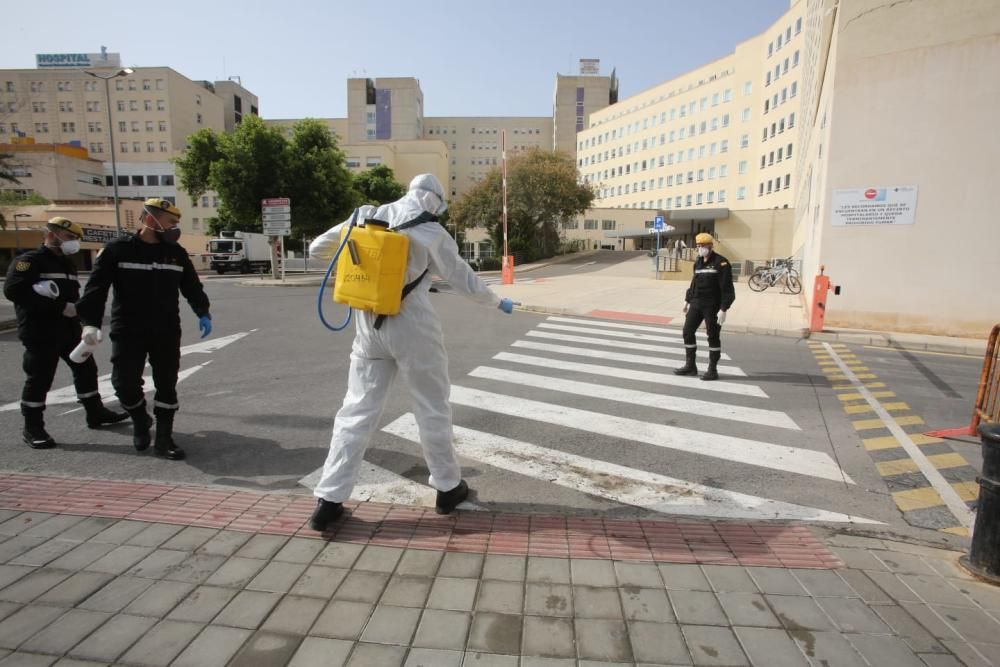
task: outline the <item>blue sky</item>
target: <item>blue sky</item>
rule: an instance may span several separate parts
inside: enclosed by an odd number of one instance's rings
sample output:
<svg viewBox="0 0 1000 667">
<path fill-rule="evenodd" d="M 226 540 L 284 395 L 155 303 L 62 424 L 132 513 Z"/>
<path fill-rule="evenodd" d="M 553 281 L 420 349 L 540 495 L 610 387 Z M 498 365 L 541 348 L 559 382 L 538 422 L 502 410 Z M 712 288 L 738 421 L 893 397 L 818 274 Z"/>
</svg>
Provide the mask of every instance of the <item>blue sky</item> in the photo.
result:
<svg viewBox="0 0 1000 667">
<path fill-rule="evenodd" d="M 36 53 L 97 53 L 102 45 L 121 54 L 125 66 L 169 66 L 192 79 L 218 80 L 235 75 L 260 98 L 260 113 L 264 118 L 345 117 L 347 77 L 415 76 L 422 83 L 426 116 L 550 116 L 555 73 L 575 74 L 579 58 L 600 58 L 603 75 L 616 68 L 624 98 L 731 52 L 736 43 L 760 33 L 788 9 L 790 0 L 457 0 L 399 1 L 285 0 L 280 3 L 168 0 L 162 5 L 69 3 L 53 0 L 18 3 L 17 13 L 7 12 L 0 68 L 34 68 Z"/>
</svg>

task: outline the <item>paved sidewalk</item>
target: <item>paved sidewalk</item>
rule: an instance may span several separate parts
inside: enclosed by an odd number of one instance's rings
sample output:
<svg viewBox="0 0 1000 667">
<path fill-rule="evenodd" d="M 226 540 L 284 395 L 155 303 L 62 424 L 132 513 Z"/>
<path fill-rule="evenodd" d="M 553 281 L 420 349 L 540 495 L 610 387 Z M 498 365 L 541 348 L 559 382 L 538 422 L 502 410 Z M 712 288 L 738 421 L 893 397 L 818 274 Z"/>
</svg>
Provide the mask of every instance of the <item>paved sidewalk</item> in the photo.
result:
<svg viewBox="0 0 1000 667">
<path fill-rule="evenodd" d="M 462 512 L 442 518 L 425 509 L 364 503 L 324 536 L 304 528 L 313 500 L 305 494 L 260 494 L 242 490 L 70 479 L 13 474 L 0 476 L 0 665 L 296 665 L 596 667 L 610 665 L 848 665 L 941 667 L 1000 664 L 1000 589 L 972 579 L 956 566 L 957 553 L 793 525 L 684 521 L 630 521 Z"/>
</svg>

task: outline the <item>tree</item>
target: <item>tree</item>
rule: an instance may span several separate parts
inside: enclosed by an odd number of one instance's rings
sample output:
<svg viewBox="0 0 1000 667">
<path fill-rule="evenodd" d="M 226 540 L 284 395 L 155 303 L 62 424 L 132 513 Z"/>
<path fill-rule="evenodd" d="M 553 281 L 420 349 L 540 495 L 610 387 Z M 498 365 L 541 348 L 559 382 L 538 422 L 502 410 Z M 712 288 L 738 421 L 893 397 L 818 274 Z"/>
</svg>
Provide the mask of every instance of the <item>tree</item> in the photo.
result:
<svg viewBox="0 0 1000 667">
<path fill-rule="evenodd" d="M 587 210 L 594 198 L 594 191 L 589 185 L 578 183 L 578 173 L 573 159 L 564 153 L 533 149 L 516 155 L 508 161 L 508 248 L 510 253 L 521 252 L 524 262 L 554 255 L 559 248 L 561 223 L 569 220 Z M 451 218 L 459 228 L 472 227 L 486 227 L 497 249 L 503 248 L 502 209 L 502 177 L 499 167 L 488 172 L 487 177 L 451 206 Z"/>
<path fill-rule="evenodd" d="M 0 181 L 4 181 L 15 184 L 20 184 L 20 182 L 14 174 L 14 168 L 10 161 L 13 157 L 13 154 L 7 153 L 0 153 Z"/>
<path fill-rule="evenodd" d="M 0 191 L 0 229 L 5 230 L 8 224 L 8 218 L 11 218 L 18 208 L 26 206 L 33 206 L 50 204 L 49 200 L 34 192 L 30 194 L 26 195 L 11 191 Z M 14 183 L 20 183 L 15 180 Z"/>
<path fill-rule="evenodd" d="M 376 205 L 392 202 L 405 195 L 407 188 L 396 180 L 392 169 L 385 165 L 378 165 L 355 176 L 355 187 L 360 194 L 363 202 Z"/>
</svg>

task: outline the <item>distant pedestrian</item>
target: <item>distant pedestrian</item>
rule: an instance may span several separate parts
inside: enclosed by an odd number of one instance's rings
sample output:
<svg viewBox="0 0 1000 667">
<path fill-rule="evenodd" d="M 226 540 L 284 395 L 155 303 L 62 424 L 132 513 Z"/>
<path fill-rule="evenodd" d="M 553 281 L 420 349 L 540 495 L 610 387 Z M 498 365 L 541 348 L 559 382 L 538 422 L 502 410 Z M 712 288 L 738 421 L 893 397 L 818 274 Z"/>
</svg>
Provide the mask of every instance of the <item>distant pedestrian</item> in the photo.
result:
<svg viewBox="0 0 1000 667">
<path fill-rule="evenodd" d="M 731 265 L 727 259 L 714 251 L 714 239 L 709 233 L 699 233 L 695 238 L 698 256 L 694 265 L 694 272 L 691 283 L 686 292 L 684 311 L 686 317 L 683 332 L 686 357 L 686 364 L 673 372 L 677 375 L 689 376 L 698 374 L 696 363 L 696 331 L 704 320 L 709 346 L 709 367 L 701 377 L 702 381 L 718 380 L 717 366 L 721 355 L 721 328 L 726 319 L 726 314 L 735 299 Z"/>
</svg>

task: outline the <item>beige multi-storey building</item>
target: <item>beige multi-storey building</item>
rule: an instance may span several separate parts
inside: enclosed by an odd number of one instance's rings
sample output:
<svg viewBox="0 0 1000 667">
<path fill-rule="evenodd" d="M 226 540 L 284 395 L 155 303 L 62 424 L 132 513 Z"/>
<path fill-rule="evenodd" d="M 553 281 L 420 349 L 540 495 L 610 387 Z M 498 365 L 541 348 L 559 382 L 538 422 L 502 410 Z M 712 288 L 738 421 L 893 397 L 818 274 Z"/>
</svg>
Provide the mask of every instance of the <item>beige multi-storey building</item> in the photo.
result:
<svg viewBox="0 0 1000 667">
<path fill-rule="evenodd" d="M 610 76 L 600 76 L 600 61 L 596 59 L 580 59 L 578 75 L 565 75 L 557 74 L 553 100 L 553 133 L 552 146 L 556 150 L 575 156 L 577 144 L 577 133 L 586 128 L 590 115 L 618 102 L 618 81 L 614 70 Z"/>
<path fill-rule="evenodd" d="M 25 196 L 35 193 L 48 193 L 50 199 L 65 199 L 76 200 L 101 199 L 105 197 L 104 170 L 102 161 L 89 157 L 87 149 L 69 144 L 46 144 L 28 143 L 23 141 L 15 144 L 0 143 L 0 153 L 10 155 L 9 162 L 13 176 L 17 178 L 18 183 L 0 181 L 0 192 L 10 192 L 20 196 Z"/>
</svg>

